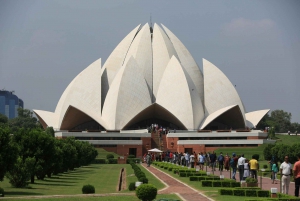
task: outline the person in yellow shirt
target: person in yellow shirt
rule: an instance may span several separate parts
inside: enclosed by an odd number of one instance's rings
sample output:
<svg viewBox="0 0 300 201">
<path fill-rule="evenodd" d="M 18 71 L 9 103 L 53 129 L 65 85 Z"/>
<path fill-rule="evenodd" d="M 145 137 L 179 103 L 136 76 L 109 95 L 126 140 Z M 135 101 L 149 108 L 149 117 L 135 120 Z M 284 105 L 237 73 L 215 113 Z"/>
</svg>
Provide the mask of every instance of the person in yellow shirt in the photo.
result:
<svg viewBox="0 0 300 201">
<path fill-rule="evenodd" d="M 258 162 L 255 158 L 253 154 L 251 161 L 250 159 L 249 163 L 250 167 L 251 177 L 257 179 L 257 172 L 259 168 L 259 166 Z"/>
</svg>

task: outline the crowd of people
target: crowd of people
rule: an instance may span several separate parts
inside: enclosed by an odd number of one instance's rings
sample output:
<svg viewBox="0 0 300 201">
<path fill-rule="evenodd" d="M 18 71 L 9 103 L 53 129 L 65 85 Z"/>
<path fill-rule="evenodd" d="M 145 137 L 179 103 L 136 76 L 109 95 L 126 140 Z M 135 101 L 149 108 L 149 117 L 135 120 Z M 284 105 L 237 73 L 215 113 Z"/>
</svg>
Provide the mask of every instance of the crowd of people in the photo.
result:
<svg viewBox="0 0 300 201">
<path fill-rule="evenodd" d="M 237 169 L 239 172 L 239 181 L 246 180 L 246 178 L 251 177 L 257 179 L 257 173 L 259 170 L 259 164 L 254 154 L 250 160 L 245 158 L 244 155 L 245 154 L 237 155 L 233 152 L 231 158 L 227 152 L 224 156 L 222 152 L 218 155 L 213 151 L 212 153 L 208 152 L 192 153 L 187 152 L 185 153 L 172 152 L 168 152 L 156 153 L 148 153 L 144 155 L 144 161 L 150 166 L 152 160 L 161 161 L 173 163 L 182 166 L 186 166 L 192 168 L 196 168 L 197 165 L 200 170 L 204 170 L 205 165 L 213 171 L 216 171 L 217 166 L 219 171 L 227 171 L 232 170 L 232 179 L 236 181 L 236 177 Z M 300 153 L 298 156 L 298 160 L 293 167 L 289 161 L 289 156 L 284 156 L 284 160 L 279 166 L 276 157 L 272 157 L 272 160 L 269 161 L 272 173 L 272 184 L 277 183 L 277 174 L 279 173 L 281 177 L 282 193 L 288 194 L 289 190 L 289 186 L 292 176 L 294 176 L 295 186 L 295 196 L 299 197 L 300 177 Z"/>
</svg>

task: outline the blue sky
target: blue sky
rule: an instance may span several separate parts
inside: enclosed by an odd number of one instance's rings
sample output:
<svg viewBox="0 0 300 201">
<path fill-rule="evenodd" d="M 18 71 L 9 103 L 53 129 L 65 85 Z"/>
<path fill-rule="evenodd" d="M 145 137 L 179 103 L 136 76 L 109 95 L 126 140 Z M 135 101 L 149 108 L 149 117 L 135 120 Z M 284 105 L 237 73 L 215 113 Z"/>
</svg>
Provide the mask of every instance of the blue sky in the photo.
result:
<svg viewBox="0 0 300 201">
<path fill-rule="evenodd" d="M 24 100 L 25 108 L 54 111 L 57 103 L 64 90 L 74 77 L 95 60 L 102 57 L 102 64 L 120 41 L 134 28 L 139 24 L 150 22 L 150 13 L 153 22 L 164 24 L 178 37 L 189 50 L 202 70 L 202 58 L 207 59 L 221 69 L 235 86 L 248 112 L 263 109 L 281 109 L 292 113 L 292 122 L 300 122 L 300 108 L 299 104 L 300 96 L 300 25 L 300 1 L 287 0 L 243 1 L 238 0 L 232 1 L 109 1 L 48 0 L 38 1 L 0 0 L 0 88 L 8 90 L 14 90 L 16 95 Z"/>
</svg>

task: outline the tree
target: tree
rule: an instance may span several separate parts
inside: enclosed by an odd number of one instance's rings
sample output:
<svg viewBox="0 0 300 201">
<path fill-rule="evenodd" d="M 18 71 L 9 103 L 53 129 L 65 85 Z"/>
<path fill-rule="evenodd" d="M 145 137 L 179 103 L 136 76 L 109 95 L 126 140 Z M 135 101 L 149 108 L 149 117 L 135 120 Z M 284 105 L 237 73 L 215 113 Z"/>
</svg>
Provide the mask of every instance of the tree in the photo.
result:
<svg viewBox="0 0 300 201">
<path fill-rule="evenodd" d="M 47 127 L 45 130 L 46 133 L 53 137 L 55 137 L 55 132 L 53 128 L 54 127 Z"/>
<path fill-rule="evenodd" d="M 0 113 L 0 123 L 6 124 L 8 122 L 8 118 L 4 115 Z"/>
<path fill-rule="evenodd" d="M 24 160 L 20 157 L 19 157 L 14 165 L 8 172 L 6 175 L 13 187 L 15 187 L 19 188 L 24 187 L 28 185 L 28 180 L 29 180 L 31 175 L 30 173 L 32 168 L 33 168 L 35 161 L 35 159 L 33 158 L 27 158 Z"/>
<path fill-rule="evenodd" d="M 11 135 L 10 134 L 10 129 L 9 131 L 8 127 L 0 127 L 0 181 L 2 181 L 6 172 L 13 167 L 15 162 L 16 162 L 18 155 L 18 145 L 10 139 L 14 137 Z"/>
<path fill-rule="evenodd" d="M 291 117 L 292 117 L 291 113 L 286 112 L 282 110 L 275 110 L 271 112 L 271 119 L 274 123 L 276 125 L 272 126 L 275 127 L 275 131 L 281 133 L 285 133 L 289 130 L 291 123 Z"/>
<path fill-rule="evenodd" d="M 37 118 L 33 117 L 33 112 L 29 111 L 31 110 L 20 108 L 18 108 L 18 117 L 8 120 L 9 127 L 13 130 L 11 131 L 14 132 L 18 130 L 20 128 L 28 129 L 41 128 L 41 126 L 39 122 L 38 123 Z"/>
<path fill-rule="evenodd" d="M 30 171 L 31 177 L 31 183 L 34 183 L 35 174 L 39 179 L 43 179 L 48 172 L 48 170 L 52 167 L 55 160 L 55 155 L 52 153 L 55 153 L 55 138 L 47 134 L 40 129 L 36 128 L 37 129 L 21 129 L 17 130 L 14 136 L 14 140 L 20 145 L 20 151 L 22 160 L 24 161 L 28 158 L 34 158 L 34 165 Z"/>
<path fill-rule="evenodd" d="M 289 130 L 293 133 L 297 132 L 295 131 L 299 132 L 300 130 L 300 124 L 296 122 L 293 123 L 292 122 Z"/>
</svg>

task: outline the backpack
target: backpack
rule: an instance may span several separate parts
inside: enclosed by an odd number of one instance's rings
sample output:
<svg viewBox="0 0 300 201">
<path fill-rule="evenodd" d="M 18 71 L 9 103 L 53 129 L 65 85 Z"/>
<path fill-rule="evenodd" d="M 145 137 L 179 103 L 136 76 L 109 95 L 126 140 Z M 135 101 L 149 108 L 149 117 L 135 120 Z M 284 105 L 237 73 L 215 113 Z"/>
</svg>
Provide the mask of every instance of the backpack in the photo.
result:
<svg viewBox="0 0 300 201">
<path fill-rule="evenodd" d="M 224 160 L 224 156 L 222 155 L 221 154 L 218 158 L 219 163 L 220 162 L 223 162 Z"/>
<path fill-rule="evenodd" d="M 235 167 L 235 163 L 234 158 L 231 158 L 230 161 L 230 165 L 233 169 Z"/>
</svg>

